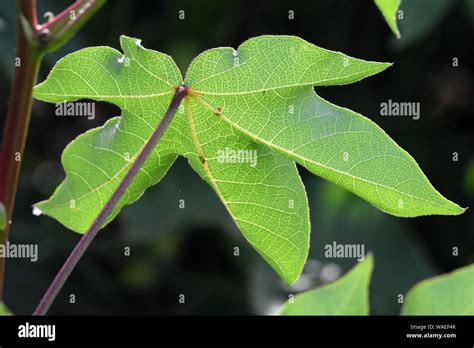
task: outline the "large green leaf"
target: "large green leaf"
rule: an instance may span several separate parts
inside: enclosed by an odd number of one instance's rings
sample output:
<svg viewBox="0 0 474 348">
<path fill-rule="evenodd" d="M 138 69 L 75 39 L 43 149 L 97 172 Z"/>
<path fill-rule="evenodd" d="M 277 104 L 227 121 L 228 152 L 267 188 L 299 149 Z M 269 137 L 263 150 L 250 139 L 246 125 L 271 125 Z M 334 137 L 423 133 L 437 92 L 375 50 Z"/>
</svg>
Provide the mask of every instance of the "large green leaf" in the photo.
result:
<svg viewBox="0 0 474 348">
<path fill-rule="evenodd" d="M 401 314 L 404 315 L 474 315 L 474 264 L 458 269 L 451 273 L 431 278 L 421 282 L 411 289 L 406 296 Z"/>
<path fill-rule="evenodd" d="M 230 48 L 219 48 L 204 52 L 192 62 L 185 79 L 190 91 L 166 133 L 108 220 L 112 219 L 123 206 L 137 200 L 145 189 L 157 183 L 164 175 L 178 155 L 186 157 L 194 170 L 212 187 L 245 237 L 287 283 L 292 283 L 300 273 L 308 254 L 310 225 L 306 194 L 295 165 L 295 161 L 317 174 L 355 193 L 384 211 L 401 216 L 414 216 L 430 214 L 460 214 L 463 209 L 442 197 L 429 183 L 413 159 L 396 145 L 383 131 L 364 117 L 330 104 L 313 93 L 312 86 L 340 85 L 354 82 L 383 70 L 391 64 L 364 61 L 319 48 L 297 37 L 285 36 L 263 36 L 245 41 L 237 51 Z M 90 131 L 74 140 L 64 151 L 62 160 L 66 173 L 66 178 L 49 200 L 36 204 L 38 209 L 76 231 L 85 232 L 127 171 L 162 116 L 175 90 L 182 82 L 182 77 L 170 57 L 142 47 L 139 40 L 122 36 L 121 43 L 124 54 L 107 47 L 88 48 L 69 55 L 59 61 L 45 81 L 34 89 L 34 97 L 45 101 L 58 102 L 88 99 L 111 102 L 121 108 L 123 117 L 110 119 L 104 126 Z"/>
<path fill-rule="evenodd" d="M 357 265 L 343 277 L 325 286 L 318 288 L 296 295 L 292 301 L 285 304 L 280 311 L 281 315 L 369 315 L 369 292 L 370 280 L 373 269 L 373 259 L 372 255 L 367 255 L 364 260 Z"/>
<path fill-rule="evenodd" d="M 398 28 L 397 23 L 396 15 L 401 2 L 401 0 L 374 0 L 375 4 L 379 9 L 388 25 L 394 34 L 400 39 L 400 33 Z"/>
</svg>

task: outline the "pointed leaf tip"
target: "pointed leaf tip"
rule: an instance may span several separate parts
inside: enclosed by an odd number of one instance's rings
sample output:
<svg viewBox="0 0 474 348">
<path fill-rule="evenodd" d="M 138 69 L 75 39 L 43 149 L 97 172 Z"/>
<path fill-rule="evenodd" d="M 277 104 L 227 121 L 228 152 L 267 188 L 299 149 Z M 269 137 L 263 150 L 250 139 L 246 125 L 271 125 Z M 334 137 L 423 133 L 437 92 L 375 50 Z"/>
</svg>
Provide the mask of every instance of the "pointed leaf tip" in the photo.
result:
<svg viewBox="0 0 474 348">
<path fill-rule="evenodd" d="M 391 30 L 399 40 L 401 37 L 400 32 L 398 27 L 396 15 L 401 3 L 401 0 L 374 0 L 375 3 L 385 20 Z"/>
</svg>

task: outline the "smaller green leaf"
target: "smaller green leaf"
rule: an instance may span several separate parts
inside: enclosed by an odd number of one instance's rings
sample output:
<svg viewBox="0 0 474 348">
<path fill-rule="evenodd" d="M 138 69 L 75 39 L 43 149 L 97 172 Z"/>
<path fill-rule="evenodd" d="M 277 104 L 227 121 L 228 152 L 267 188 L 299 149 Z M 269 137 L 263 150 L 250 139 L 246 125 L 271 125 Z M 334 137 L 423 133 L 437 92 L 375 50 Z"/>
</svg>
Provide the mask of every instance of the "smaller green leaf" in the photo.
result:
<svg viewBox="0 0 474 348">
<path fill-rule="evenodd" d="M 397 11 L 401 3 L 401 0 L 374 0 L 375 4 L 379 9 L 393 33 L 399 38 L 401 37 L 397 24 L 396 17 Z"/>
<path fill-rule="evenodd" d="M 12 314 L 4 304 L 4 303 L 0 301 L 0 316 L 8 316 L 12 315 Z"/>
<path fill-rule="evenodd" d="M 292 303 L 288 303 L 283 306 L 280 311 L 281 315 L 369 315 L 369 290 L 370 280 L 373 268 L 373 259 L 372 255 L 367 255 L 363 261 L 357 265 L 343 277 L 328 285 L 296 295 Z"/>
<path fill-rule="evenodd" d="M 425 280 L 419 283 L 410 290 L 407 295 L 401 313 L 403 315 L 474 315 L 474 264 L 461 268 L 450 273 Z"/>
</svg>

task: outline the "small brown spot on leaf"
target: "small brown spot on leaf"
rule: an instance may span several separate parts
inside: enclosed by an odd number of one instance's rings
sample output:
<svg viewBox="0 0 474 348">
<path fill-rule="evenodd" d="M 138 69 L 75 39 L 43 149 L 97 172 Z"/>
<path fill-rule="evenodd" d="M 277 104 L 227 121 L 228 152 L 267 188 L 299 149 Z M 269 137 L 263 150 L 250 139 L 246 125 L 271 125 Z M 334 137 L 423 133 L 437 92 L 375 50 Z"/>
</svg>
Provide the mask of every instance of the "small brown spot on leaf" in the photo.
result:
<svg viewBox="0 0 474 348">
<path fill-rule="evenodd" d="M 220 116 L 222 113 L 222 107 L 217 107 L 214 112 L 215 115 Z"/>
<path fill-rule="evenodd" d="M 202 164 L 205 164 L 206 161 L 204 157 L 200 155 L 199 158 Z"/>
</svg>

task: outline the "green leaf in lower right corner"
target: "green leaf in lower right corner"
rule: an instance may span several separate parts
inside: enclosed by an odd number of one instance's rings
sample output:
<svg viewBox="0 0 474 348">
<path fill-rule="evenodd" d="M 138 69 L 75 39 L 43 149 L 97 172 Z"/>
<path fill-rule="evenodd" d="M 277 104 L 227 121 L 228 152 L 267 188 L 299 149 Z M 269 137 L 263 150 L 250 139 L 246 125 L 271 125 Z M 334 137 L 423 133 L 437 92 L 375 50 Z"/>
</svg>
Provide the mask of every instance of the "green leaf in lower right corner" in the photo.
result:
<svg viewBox="0 0 474 348">
<path fill-rule="evenodd" d="M 367 255 L 364 260 L 357 265 L 345 275 L 341 278 L 325 286 L 318 288 L 296 295 L 291 303 L 286 303 L 280 310 L 279 315 L 369 315 L 369 288 L 371 276 L 373 269 L 373 259 L 372 255 Z"/>
<path fill-rule="evenodd" d="M 404 304 L 402 308 L 401 315 L 474 315 L 474 264 L 461 268 L 450 273 L 431 278 L 423 281 L 419 283 L 410 290 L 406 296 Z"/>
<path fill-rule="evenodd" d="M 400 37 L 400 33 L 397 24 L 396 14 L 399 7 L 401 3 L 401 0 L 374 0 L 375 4 L 379 9 L 391 30 L 399 39 Z"/>
</svg>

